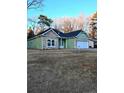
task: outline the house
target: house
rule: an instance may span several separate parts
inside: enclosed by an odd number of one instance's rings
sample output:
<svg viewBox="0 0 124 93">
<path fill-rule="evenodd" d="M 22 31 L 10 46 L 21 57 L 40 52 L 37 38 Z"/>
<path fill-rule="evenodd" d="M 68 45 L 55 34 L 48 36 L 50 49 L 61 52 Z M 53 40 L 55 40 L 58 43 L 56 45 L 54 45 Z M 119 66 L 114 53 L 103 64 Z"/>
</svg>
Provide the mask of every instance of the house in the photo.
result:
<svg viewBox="0 0 124 93">
<path fill-rule="evenodd" d="M 39 33 L 39 34 L 34 36 L 34 37 L 28 39 L 27 46 L 29 48 L 43 49 L 58 48 L 89 48 L 88 41 L 88 36 L 85 31 L 79 30 L 67 33 L 64 33 L 56 29 L 50 28 L 48 28 L 48 29 L 44 31 Z"/>
</svg>

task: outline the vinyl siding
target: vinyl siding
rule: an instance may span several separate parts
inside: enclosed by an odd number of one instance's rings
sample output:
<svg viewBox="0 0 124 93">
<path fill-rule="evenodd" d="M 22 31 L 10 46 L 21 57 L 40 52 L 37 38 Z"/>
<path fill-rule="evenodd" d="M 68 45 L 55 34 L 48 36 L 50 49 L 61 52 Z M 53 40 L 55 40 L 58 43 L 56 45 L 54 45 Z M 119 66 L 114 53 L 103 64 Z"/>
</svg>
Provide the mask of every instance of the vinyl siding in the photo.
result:
<svg viewBox="0 0 124 93">
<path fill-rule="evenodd" d="M 43 38 L 39 37 L 34 38 L 36 39 L 28 40 L 28 48 L 32 48 L 41 49 L 42 47 L 42 39 Z"/>
<path fill-rule="evenodd" d="M 59 42 L 57 37 L 42 37 L 43 39 L 43 49 L 44 49 L 48 48 L 47 41 L 48 40 L 55 40 L 55 44 L 54 48 L 59 48 L 59 43 L 58 45 Z"/>
<path fill-rule="evenodd" d="M 41 41 L 41 37 L 40 39 L 39 37 L 35 39 L 33 44 L 34 46 L 34 48 L 41 49 L 42 47 L 41 43 L 42 45 Z"/>
<path fill-rule="evenodd" d="M 67 48 L 75 48 L 75 40 L 77 39 L 73 38 L 70 38 L 72 39 L 68 39 L 66 40 L 67 44 Z"/>
<path fill-rule="evenodd" d="M 88 38 L 86 34 L 83 32 L 81 32 L 77 37 L 77 39 L 75 40 L 82 42 L 88 42 Z"/>
</svg>

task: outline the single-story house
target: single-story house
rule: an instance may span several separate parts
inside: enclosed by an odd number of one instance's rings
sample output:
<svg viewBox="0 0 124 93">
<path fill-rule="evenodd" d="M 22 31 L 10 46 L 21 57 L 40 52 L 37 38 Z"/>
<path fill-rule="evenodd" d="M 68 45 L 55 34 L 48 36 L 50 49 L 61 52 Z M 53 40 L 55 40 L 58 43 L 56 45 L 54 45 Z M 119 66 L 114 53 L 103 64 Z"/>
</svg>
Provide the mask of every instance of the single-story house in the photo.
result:
<svg viewBox="0 0 124 93">
<path fill-rule="evenodd" d="M 88 36 L 85 31 L 79 30 L 67 33 L 64 33 L 56 29 L 50 28 L 49 28 L 46 30 L 41 32 L 37 35 L 36 35 L 33 37 L 28 39 L 27 44 L 28 44 L 27 47 L 30 48 L 44 49 L 55 48 L 89 48 Z"/>
</svg>

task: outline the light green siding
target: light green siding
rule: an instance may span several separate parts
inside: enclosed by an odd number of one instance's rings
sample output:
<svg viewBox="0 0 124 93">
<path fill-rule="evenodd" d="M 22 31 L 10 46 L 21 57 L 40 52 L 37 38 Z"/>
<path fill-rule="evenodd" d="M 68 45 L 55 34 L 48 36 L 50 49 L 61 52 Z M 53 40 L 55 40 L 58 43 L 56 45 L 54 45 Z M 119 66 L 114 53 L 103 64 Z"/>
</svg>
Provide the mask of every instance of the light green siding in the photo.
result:
<svg viewBox="0 0 124 93">
<path fill-rule="evenodd" d="M 88 42 L 88 36 L 83 32 L 81 32 L 77 37 L 77 39 L 75 40 L 82 42 Z"/>
<path fill-rule="evenodd" d="M 64 39 L 64 48 L 66 48 L 66 39 Z"/>
<path fill-rule="evenodd" d="M 41 49 L 42 47 L 42 38 L 41 37 L 37 37 L 34 39 L 28 40 L 28 48 L 32 48 Z"/>
<path fill-rule="evenodd" d="M 28 48 L 33 48 L 33 46 L 34 38 L 33 40 L 29 40 L 28 43 Z"/>
<path fill-rule="evenodd" d="M 34 39 L 34 44 L 33 42 L 34 48 L 40 49 L 42 47 L 41 44 L 41 38 L 37 37 L 39 38 Z"/>
<path fill-rule="evenodd" d="M 66 48 L 76 48 L 77 47 L 77 43 L 78 41 L 83 42 L 88 42 L 88 37 L 86 33 L 84 32 L 80 32 L 78 36 L 74 38 L 70 38 L 66 39 L 66 45 L 67 43 Z"/>
<path fill-rule="evenodd" d="M 49 36 L 47 37 L 38 36 L 33 38 L 29 40 L 28 39 L 27 45 L 28 43 L 28 48 L 43 49 L 48 48 L 47 44 L 47 40 L 50 39 L 54 39 L 55 41 L 55 47 L 51 47 L 54 48 L 60 48 L 60 40 L 56 37 L 51 37 Z M 61 45 L 64 45 L 63 48 L 77 48 L 77 42 L 88 42 L 88 37 L 86 33 L 84 32 L 80 32 L 77 36 L 73 38 L 69 38 L 63 39 L 63 44 Z"/>
<path fill-rule="evenodd" d="M 75 43 L 76 39 L 75 38 L 71 38 L 66 40 L 67 48 L 75 48 Z"/>
</svg>

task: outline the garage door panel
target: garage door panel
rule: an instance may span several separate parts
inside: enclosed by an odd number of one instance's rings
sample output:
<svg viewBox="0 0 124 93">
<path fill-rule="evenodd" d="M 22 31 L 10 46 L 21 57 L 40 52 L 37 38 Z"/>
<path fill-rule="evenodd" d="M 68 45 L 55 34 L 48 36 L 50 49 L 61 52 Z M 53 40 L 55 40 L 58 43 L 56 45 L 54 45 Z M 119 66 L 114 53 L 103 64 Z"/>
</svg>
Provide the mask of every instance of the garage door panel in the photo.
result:
<svg viewBox="0 0 124 93">
<path fill-rule="evenodd" d="M 77 44 L 77 48 L 88 48 L 88 42 L 79 42 L 78 40 Z"/>
</svg>

